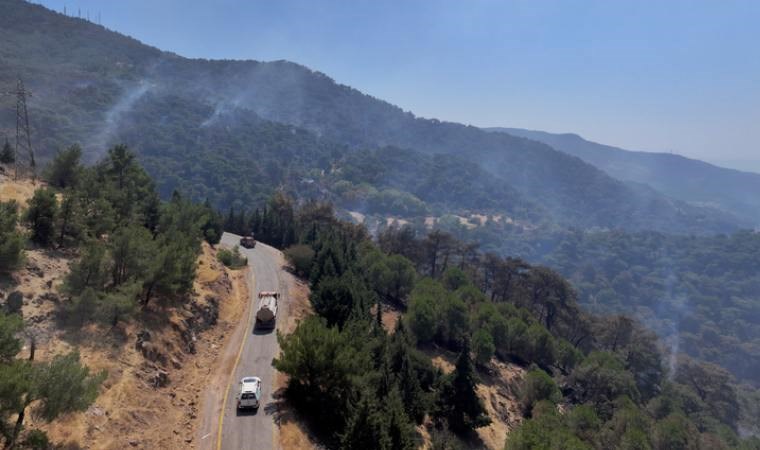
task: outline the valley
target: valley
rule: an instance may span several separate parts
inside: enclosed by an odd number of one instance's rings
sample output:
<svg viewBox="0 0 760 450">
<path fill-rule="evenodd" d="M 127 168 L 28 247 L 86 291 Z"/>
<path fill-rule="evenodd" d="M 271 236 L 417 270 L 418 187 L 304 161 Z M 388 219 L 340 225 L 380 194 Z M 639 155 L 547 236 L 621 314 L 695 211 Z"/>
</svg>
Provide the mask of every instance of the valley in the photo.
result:
<svg viewBox="0 0 760 450">
<path fill-rule="evenodd" d="M 296 61 L 192 58 L 147 44 L 84 17 L 22 0 L 0 0 L 0 442 L 6 449 L 144 448 L 253 449 L 286 448 L 387 449 L 758 450 L 760 441 L 760 174 L 720 167 L 675 154 L 632 151 L 565 134 L 506 127 L 483 127 L 420 116 Z M 256 328 L 260 291 L 280 292 L 274 330 Z M 546 118 L 547 127 L 568 111 L 517 110 L 498 105 L 518 116 Z M 477 60 L 462 66 L 479 95 Z M 576 115 L 586 117 L 595 109 L 579 96 Z M 381 81 L 399 84 L 399 68 L 390 68 Z M 621 123 L 639 103 L 618 104 Z M 428 79 L 404 80 L 410 86 L 435 85 L 436 73 Z M 237 408 L 242 398 L 259 406 L 248 411 Z M 32 143 L 36 168 L 24 149 Z M 519 97 L 522 86 L 502 85 Z M 551 97 L 541 90 L 536 106 Z"/>
</svg>

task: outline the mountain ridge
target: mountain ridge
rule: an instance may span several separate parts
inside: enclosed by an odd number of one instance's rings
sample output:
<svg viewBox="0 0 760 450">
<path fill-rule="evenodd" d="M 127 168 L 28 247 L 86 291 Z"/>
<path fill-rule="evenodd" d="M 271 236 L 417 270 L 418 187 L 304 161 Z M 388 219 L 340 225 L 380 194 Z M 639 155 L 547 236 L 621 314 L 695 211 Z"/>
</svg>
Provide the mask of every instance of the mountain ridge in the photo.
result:
<svg viewBox="0 0 760 450">
<path fill-rule="evenodd" d="M 559 150 L 578 157 L 618 179 L 646 184 L 672 197 L 694 204 L 711 205 L 751 221 L 756 225 L 760 223 L 760 198 L 746 193 L 760 192 L 760 174 L 716 166 L 704 161 L 670 153 L 635 151 L 589 141 L 576 134 L 570 133 L 550 133 L 538 130 L 530 130 L 515 128 L 496 127 L 485 129 L 541 141 Z"/>
<path fill-rule="evenodd" d="M 189 59 L 144 45 L 138 41 L 83 20 L 68 17 L 19 0 L 0 0 L 3 9 L 12 12 L 0 18 L 0 53 L 9 64 L 0 68 L 0 83 L 12 84 L 17 73 L 23 73 L 28 87 L 40 93 L 30 104 L 38 144 L 49 159 L 57 145 L 81 142 L 92 160 L 109 145 L 124 141 L 143 154 L 143 147 L 152 146 L 154 156 L 160 150 L 154 142 L 145 142 L 145 129 L 166 145 L 166 154 L 173 154 L 172 165 L 182 169 L 171 171 L 169 180 L 178 178 L 172 172 L 184 172 L 198 178 L 198 167 L 187 167 L 190 151 L 203 152 L 199 144 L 210 125 L 226 127 L 236 120 L 252 122 L 261 119 L 281 124 L 269 126 L 267 158 L 288 162 L 273 151 L 284 146 L 303 145 L 286 136 L 291 125 L 314 135 L 306 140 L 330 147 L 325 154 L 390 147 L 414 150 L 428 155 L 451 154 L 477 163 L 486 171 L 510 185 L 529 201 L 543 205 L 549 211 L 551 220 L 566 226 L 661 230 L 670 232 L 705 233 L 732 231 L 744 224 L 731 216 L 712 209 L 685 204 L 652 191 L 620 182 L 586 162 L 541 143 L 519 137 L 485 132 L 476 127 L 421 118 L 297 63 Z M 261 147 L 253 134 L 243 141 L 233 135 L 215 132 L 212 140 L 203 143 L 223 150 L 225 157 L 242 156 L 252 148 Z M 13 118 L 8 108 L 0 115 L 0 126 L 11 128 Z M 260 158 L 243 158 L 251 171 L 261 173 Z M 179 182 L 161 181 L 163 193 L 177 188 Z M 218 187 L 194 189 L 197 196 L 209 196 Z M 154 175 L 165 168 L 148 163 L 145 167 Z M 320 165 L 304 166 L 297 170 L 324 169 L 325 160 Z M 241 204 L 251 203 L 251 197 L 240 196 L 234 200 Z M 209 111 L 202 121 L 197 114 Z M 283 180 L 269 179 L 276 186 Z M 183 111 L 172 110 L 181 103 Z M 226 201 L 217 206 L 226 207 L 231 203 Z M 163 111 L 153 107 L 161 102 Z M 195 166 L 205 163 L 195 158 Z"/>
</svg>

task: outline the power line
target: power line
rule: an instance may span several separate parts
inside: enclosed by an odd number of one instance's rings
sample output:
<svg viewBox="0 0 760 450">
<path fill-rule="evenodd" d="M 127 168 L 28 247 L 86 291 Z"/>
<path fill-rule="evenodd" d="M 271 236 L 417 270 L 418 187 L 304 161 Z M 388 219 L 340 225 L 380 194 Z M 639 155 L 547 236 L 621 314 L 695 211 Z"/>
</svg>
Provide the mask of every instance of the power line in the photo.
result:
<svg viewBox="0 0 760 450">
<path fill-rule="evenodd" d="M 20 155 L 25 154 L 27 158 L 27 163 L 31 172 L 32 180 L 36 182 L 36 163 L 31 142 L 31 130 L 29 124 L 28 112 L 26 103 L 26 99 L 32 95 L 31 92 L 26 90 L 22 81 L 19 77 L 16 89 L 12 91 L 0 92 L 3 95 L 11 95 L 16 96 L 16 137 L 14 150 L 15 168 L 14 179 L 18 179 L 19 172 L 25 169 L 21 160 Z"/>
</svg>

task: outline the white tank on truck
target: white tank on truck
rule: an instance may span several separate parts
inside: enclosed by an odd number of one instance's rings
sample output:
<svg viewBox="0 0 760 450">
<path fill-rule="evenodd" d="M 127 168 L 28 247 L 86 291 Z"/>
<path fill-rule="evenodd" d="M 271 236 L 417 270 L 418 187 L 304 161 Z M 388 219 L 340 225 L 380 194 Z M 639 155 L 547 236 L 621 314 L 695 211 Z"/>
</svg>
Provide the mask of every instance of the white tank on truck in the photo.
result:
<svg viewBox="0 0 760 450">
<path fill-rule="evenodd" d="M 274 328 L 276 320 L 278 304 L 280 294 L 273 291 L 261 291 L 258 295 L 258 302 L 256 314 L 256 328 Z"/>
</svg>

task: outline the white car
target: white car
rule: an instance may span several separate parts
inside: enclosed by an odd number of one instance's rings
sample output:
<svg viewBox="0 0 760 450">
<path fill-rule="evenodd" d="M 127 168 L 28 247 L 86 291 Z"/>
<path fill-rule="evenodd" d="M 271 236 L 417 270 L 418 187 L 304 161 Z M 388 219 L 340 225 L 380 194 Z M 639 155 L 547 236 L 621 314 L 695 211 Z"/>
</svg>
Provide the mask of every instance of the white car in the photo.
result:
<svg viewBox="0 0 760 450">
<path fill-rule="evenodd" d="M 258 377 L 243 377 L 240 382 L 240 390 L 237 399 L 237 409 L 246 409 L 250 408 L 254 409 L 258 409 L 261 396 L 261 379 Z"/>
</svg>

